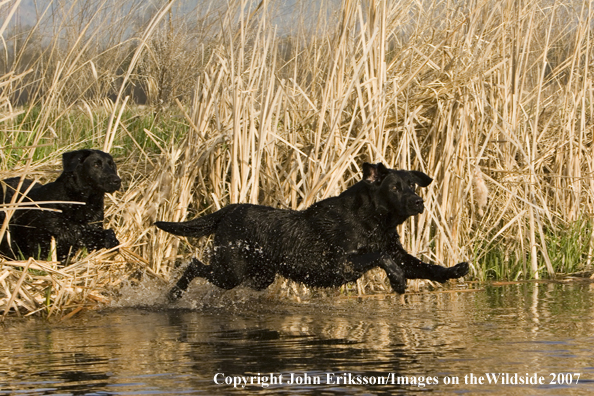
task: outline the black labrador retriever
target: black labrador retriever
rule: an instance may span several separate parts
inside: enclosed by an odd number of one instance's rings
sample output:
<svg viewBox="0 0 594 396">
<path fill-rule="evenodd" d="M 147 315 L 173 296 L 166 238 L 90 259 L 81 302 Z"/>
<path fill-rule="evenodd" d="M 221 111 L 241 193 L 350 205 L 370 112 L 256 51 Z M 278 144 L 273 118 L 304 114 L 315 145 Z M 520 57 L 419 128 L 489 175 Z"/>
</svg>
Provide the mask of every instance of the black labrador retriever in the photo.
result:
<svg viewBox="0 0 594 396">
<path fill-rule="evenodd" d="M 177 235 L 199 237 L 214 234 L 214 246 L 209 266 L 194 258 L 169 294 L 171 301 L 180 297 L 194 277 L 203 277 L 220 288 L 231 289 L 243 283 L 258 290 L 268 287 L 274 280 L 277 274 L 312 287 L 336 287 L 356 280 L 372 268 L 379 267 L 384 269 L 395 293 L 404 293 L 407 279 L 421 278 L 441 282 L 467 275 L 469 263 L 463 262 L 449 268 L 425 263 L 406 252 L 400 242 L 396 227 L 409 217 L 422 213 L 424 209 L 423 199 L 415 193 L 415 185 L 426 187 L 433 180 L 423 172 L 387 169 L 383 164 L 364 164 L 363 165 L 364 179 L 337 196 L 322 200 L 302 211 L 287 210 L 249 204 L 232 204 L 212 214 L 185 222 L 157 222 L 156 227 Z"/>
<path fill-rule="evenodd" d="M 104 212 L 104 194 L 114 192 L 120 188 L 121 182 L 112 156 L 99 150 L 85 149 L 63 153 L 63 172 L 55 181 L 44 185 L 25 179 L 19 189 L 19 176 L 1 181 L 3 192 L 2 203 L 10 203 L 14 194 L 26 194 L 21 202 L 43 202 L 37 205 L 39 209 L 16 210 L 11 219 L 7 233 L 0 244 L 0 253 L 11 258 L 29 257 L 47 259 L 50 254 L 51 238 L 55 238 L 58 261 L 64 261 L 79 248 L 86 247 L 89 251 L 97 249 L 115 247 L 120 244 L 113 230 L 103 228 Z M 38 210 L 40 209 L 53 209 L 58 211 Z"/>
</svg>

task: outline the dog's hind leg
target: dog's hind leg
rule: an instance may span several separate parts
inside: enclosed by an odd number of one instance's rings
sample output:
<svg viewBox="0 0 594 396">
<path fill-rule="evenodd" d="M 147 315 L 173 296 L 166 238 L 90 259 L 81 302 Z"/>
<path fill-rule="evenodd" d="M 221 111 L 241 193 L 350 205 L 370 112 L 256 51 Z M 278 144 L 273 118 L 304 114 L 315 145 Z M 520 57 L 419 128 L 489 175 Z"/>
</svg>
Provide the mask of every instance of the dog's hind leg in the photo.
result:
<svg viewBox="0 0 594 396">
<path fill-rule="evenodd" d="M 261 271 L 256 275 L 249 278 L 248 277 L 247 281 L 243 284 L 253 289 L 258 291 L 263 290 L 270 286 L 274 281 L 277 274 L 273 271 Z"/>
<path fill-rule="evenodd" d="M 187 267 L 180 279 L 177 281 L 176 285 L 172 288 L 168 294 L 168 298 L 170 301 L 174 301 L 182 297 L 182 293 L 186 291 L 190 283 L 193 279 L 197 277 L 201 277 L 208 278 L 208 276 L 211 271 L 209 266 L 204 265 L 201 261 L 196 258 L 192 258 L 191 262 Z"/>
<path fill-rule="evenodd" d="M 210 265 L 206 265 L 196 258 L 193 258 L 180 279 L 168 294 L 169 301 L 173 301 L 179 299 L 184 291 L 186 291 L 193 278 L 200 277 L 204 278 L 214 285 L 224 289 L 229 290 L 241 284 L 244 279 L 244 274 L 240 272 L 235 272 L 233 268 L 219 264 L 220 257 L 214 256 Z"/>
</svg>

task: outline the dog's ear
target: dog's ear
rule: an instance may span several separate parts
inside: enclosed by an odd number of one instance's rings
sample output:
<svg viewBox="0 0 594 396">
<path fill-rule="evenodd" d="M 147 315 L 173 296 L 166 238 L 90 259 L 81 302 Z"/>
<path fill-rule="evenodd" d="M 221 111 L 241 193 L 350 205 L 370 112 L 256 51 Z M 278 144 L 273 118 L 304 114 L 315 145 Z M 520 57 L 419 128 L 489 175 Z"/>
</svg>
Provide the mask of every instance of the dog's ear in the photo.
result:
<svg viewBox="0 0 594 396">
<path fill-rule="evenodd" d="M 412 176 L 413 181 L 420 187 L 427 187 L 433 180 L 433 179 L 424 173 L 420 171 L 409 171 Z"/>
<path fill-rule="evenodd" d="M 376 164 L 372 164 L 365 162 L 363 165 L 363 180 L 365 180 L 374 183 L 381 183 L 388 174 L 390 170 L 381 163 Z"/>
<path fill-rule="evenodd" d="M 362 167 L 363 167 L 363 180 L 370 181 L 372 182 L 375 181 L 375 176 L 377 173 L 377 167 L 376 165 L 365 162 Z"/>
<path fill-rule="evenodd" d="M 85 160 L 93 151 L 88 149 L 80 150 L 69 152 L 64 153 L 62 157 L 63 165 L 63 172 L 72 172 L 76 169 L 78 165 L 82 164 Z"/>
</svg>

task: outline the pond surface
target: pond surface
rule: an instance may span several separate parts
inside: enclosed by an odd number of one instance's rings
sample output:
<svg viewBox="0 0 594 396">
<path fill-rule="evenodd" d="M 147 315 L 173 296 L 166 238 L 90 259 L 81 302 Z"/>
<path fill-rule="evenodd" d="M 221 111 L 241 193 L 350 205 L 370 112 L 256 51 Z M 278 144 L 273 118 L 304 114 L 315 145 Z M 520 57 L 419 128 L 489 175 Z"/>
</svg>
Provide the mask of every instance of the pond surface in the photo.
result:
<svg viewBox="0 0 594 396">
<path fill-rule="evenodd" d="M 330 297 L 313 297 L 300 301 L 276 298 L 269 293 L 241 290 L 224 293 L 213 290 L 205 294 L 187 296 L 173 309 L 157 303 L 148 308 L 124 307 L 91 312 L 60 322 L 32 319 L 10 319 L 0 327 L 0 394 L 98 394 L 111 395 L 150 394 L 357 394 L 434 394 L 585 395 L 594 393 L 594 285 L 588 283 L 530 284 L 485 287 L 480 291 L 378 296 L 362 298 Z"/>
</svg>

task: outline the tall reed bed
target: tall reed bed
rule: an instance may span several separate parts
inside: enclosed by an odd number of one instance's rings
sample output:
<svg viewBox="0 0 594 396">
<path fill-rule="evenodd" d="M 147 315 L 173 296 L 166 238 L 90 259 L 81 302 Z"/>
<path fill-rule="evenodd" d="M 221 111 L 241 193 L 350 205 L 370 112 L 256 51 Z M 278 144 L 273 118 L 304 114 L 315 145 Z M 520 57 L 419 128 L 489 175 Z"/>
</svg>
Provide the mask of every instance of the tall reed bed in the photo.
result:
<svg viewBox="0 0 594 396">
<path fill-rule="evenodd" d="M 189 245 L 152 227 L 154 220 L 179 221 L 213 211 L 231 202 L 248 202 L 298 210 L 340 192 L 360 179 L 362 161 L 383 162 L 391 167 L 423 170 L 436 180 L 423 193 L 427 210 L 401 227 L 404 242 L 410 253 L 446 266 L 468 259 L 473 265 L 472 277 L 482 280 L 491 278 L 530 279 L 590 269 L 594 235 L 591 169 L 593 165 L 592 9 L 590 1 L 381 1 L 316 2 L 303 0 L 288 9 L 283 2 L 238 0 L 223 3 L 204 0 L 192 12 L 187 4 L 170 1 L 155 9 L 142 8 L 141 4 L 113 1 L 79 2 L 69 12 L 55 7 L 64 22 L 47 43 L 32 51 L 31 39 L 8 40 L 8 30 L 4 29 L 5 45 L 0 83 L 1 173 L 5 176 L 25 174 L 44 177 L 46 164 L 55 164 L 60 151 L 83 146 L 99 147 L 116 155 L 127 186 L 108 199 L 107 222 L 123 241 L 124 253 L 113 258 L 125 267 L 132 253 L 147 275 L 168 279 L 174 272 L 175 262 L 193 253 L 202 254 L 206 244 L 200 241 L 197 252 Z M 360 293 L 390 289 L 382 273 L 373 271 L 356 285 Z M 13 103 L 26 92 L 29 98 L 20 106 Z M 146 98 L 149 107 L 138 107 L 133 102 Z M 280 280 L 280 289 L 297 287 Z M 15 292 L 4 286 L 6 301 Z M 3 6 L 11 11 L 19 7 L 18 2 Z M 137 274 L 138 268 L 132 265 L 128 275 Z"/>
</svg>

